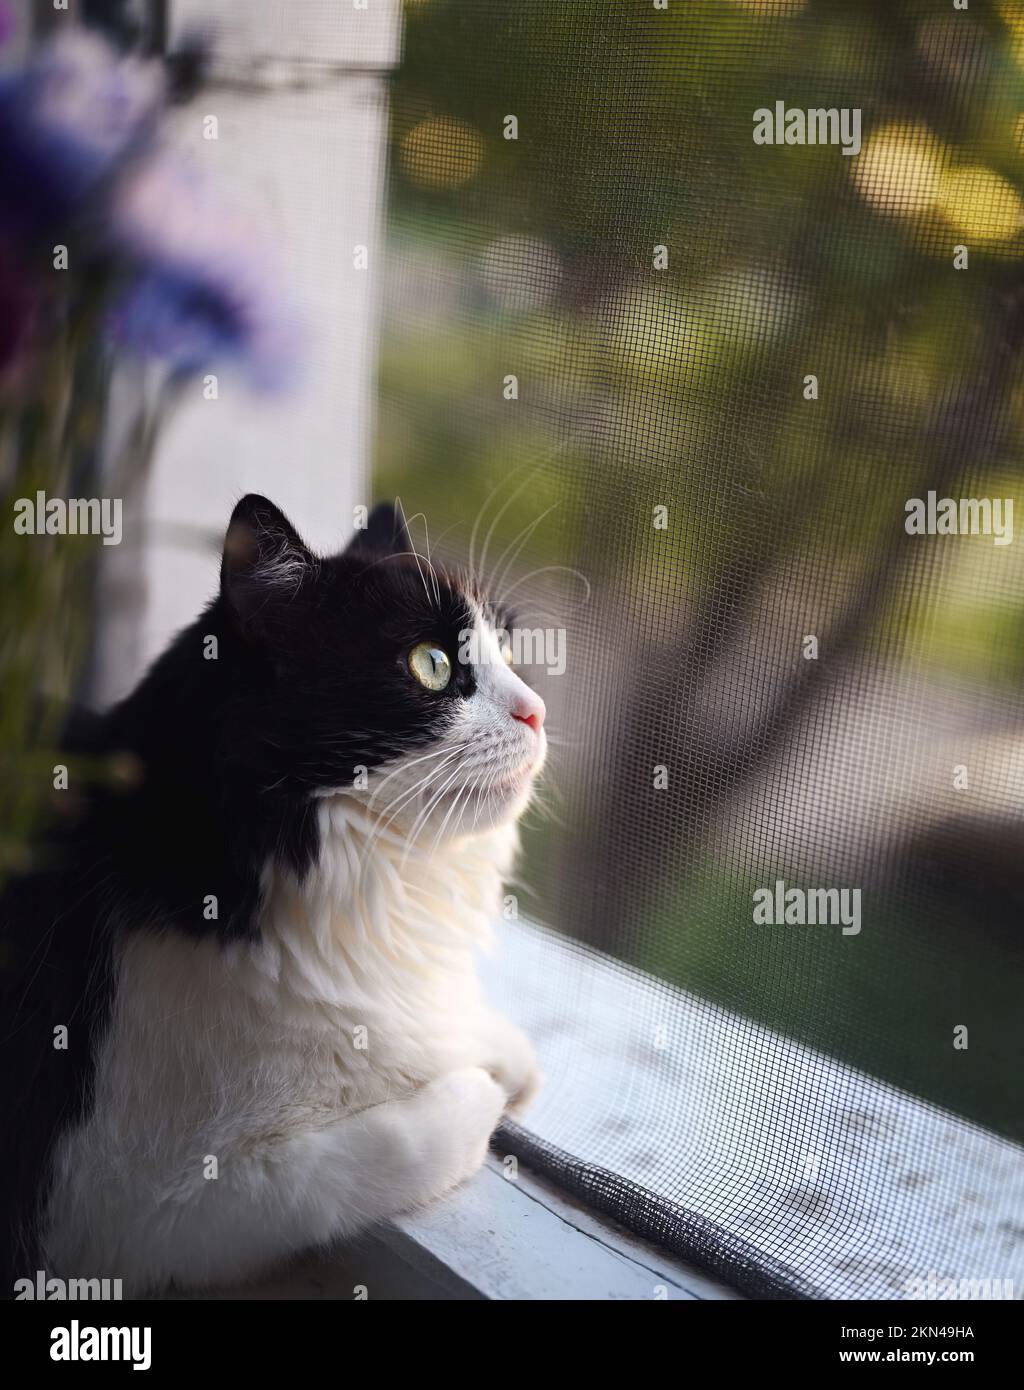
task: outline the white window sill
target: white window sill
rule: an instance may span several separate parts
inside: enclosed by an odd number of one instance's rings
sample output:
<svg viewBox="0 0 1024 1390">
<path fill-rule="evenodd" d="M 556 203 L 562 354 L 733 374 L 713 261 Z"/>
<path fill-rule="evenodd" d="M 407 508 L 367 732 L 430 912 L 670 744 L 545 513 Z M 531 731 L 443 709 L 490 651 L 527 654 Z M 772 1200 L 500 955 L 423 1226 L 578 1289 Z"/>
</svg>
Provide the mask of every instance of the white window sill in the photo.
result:
<svg viewBox="0 0 1024 1390">
<path fill-rule="evenodd" d="M 266 1282 L 243 1289 L 219 1291 L 215 1298 L 353 1300 L 363 1288 L 369 1300 L 443 1300 L 556 1301 L 737 1299 L 741 1296 L 691 1267 L 643 1244 L 621 1229 L 597 1217 L 541 1179 L 521 1169 L 515 1180 L 505 1178 L 500 1160 L 492 1156 L 476 1178 L 423 1212 L 402 1218 L 352 1246 L 325 1251 L 305 1259 Z"/>
<path fill-rule="evenodd" d="M 595 957 L 549 932 L 520 924 L 502 924 L 503 950 L 483 971 L 491 993 L 533 1037 L 549 1080 L 526 1120 L 531 1132 L 586 1162 L 595 1162 L 716 1222 L 727 1234 L 809 1280 L 816 1273 L 834 1297 L 906 1298 L 909 1281 L 929 1276 L 1024 1282 L 1019 1241 L 1012 1238 L 1024 1196 L 1024 1175 L 1016 1146 L 771 1031 L 626 967 Z M 226 1296 L 257 1298 L 354 1298 L 357 1285 L 371 1298 L 476 1298 L 502 1300 L 734 1299 L 736 1291 L 617 1227 L 521 1164 L 515 1180 L 505 1178 L 500 1158 L 493 1156 L 476 1180 L 423 1212 L 400 1220 L 351 1247 L 311 1256 L 275 1280 Z M 614 1134 L 614 1163 L 587 1140 Z M 651 1105 L 669 1094 L 672 1106 Z"/>
</svg>

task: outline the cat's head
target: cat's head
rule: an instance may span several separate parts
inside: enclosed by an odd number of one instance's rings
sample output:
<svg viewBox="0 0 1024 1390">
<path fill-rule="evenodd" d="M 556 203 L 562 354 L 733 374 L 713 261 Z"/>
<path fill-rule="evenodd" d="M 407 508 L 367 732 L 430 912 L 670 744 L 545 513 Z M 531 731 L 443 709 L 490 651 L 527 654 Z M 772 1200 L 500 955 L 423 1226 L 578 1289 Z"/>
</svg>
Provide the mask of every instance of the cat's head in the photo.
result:
<svg viewBox="0 0 1024 1390">
<path fill-rule="evenodd" d="M 345 550 L 329 559 L 314 556 L 282 513 L 264 498 L 249 494 L 235 508 L 227 534 L 221 572 L 221 599 L 251 675 L 239 737 L 249 742 L 244 757 L 257 759 L 269 787 L 279 780 L 309 800 L 335 795 L 353 798 L 392 834 L 412 836 L 425 848 L 453 837 L 486 831 L 521 815 L 545 757 L 544 702 L 509 665 L 506 635 L 511 617 L 493 610 L 467 577 L 441 568 L 416 552 L 402 520 L 388 504 L 378 507 Z"/>
</svg>

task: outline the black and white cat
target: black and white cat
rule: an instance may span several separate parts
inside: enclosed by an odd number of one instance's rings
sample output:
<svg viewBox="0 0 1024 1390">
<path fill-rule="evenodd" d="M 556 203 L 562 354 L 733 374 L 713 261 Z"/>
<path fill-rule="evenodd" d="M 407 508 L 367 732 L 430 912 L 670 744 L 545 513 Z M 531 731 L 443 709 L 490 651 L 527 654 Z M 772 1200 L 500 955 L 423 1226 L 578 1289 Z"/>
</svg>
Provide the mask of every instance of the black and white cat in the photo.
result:
<svg viewBox="0 0 1024 1390">
<path fill-rule="evenodd" d="M 235 509 L 225 543 L 219 596 L 161 657 L 129 698 L 70 740 L 71 751 L 120 755 L 127 785 L 91 793 L 50 845 L 47 867 L 12 884 L 3 898 L 5 1155 L 2 1181 L 10 1228 L 8 1276 L 120 1277 L 128 1294 L 241 1280 L 293 1253 L 432 1200 L 478 1170 L 502 1111 L 524 1107 L 540 1080 L 530 1041 L 482 1000 L 473 956 L 487 937 L 516 848 L 516 825 L 545 756 L 544 703 L 506 663 L 503 645 L 473 587 L 417 557 L 391 507 L 379 508 L 348 549 L 330 560 L 315 557 L 269 501 L 248 495 Z M 471 630 L 474 663 L 458 659 Z"/>
</svg>

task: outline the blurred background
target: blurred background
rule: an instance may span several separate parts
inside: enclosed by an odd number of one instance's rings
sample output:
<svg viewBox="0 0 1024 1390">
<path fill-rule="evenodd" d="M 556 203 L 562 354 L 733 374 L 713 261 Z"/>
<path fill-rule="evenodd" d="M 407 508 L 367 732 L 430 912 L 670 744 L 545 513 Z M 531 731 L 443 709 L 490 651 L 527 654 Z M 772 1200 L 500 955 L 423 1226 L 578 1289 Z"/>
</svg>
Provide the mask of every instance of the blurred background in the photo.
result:
<svg viewBox="0 0 1024 1390">
<path fill-rule="evenodd" d="M 1021 496 L 1024 6 L 973 2 L 968 14 L 908 0 L 687 0 L 686 4 L 468 5 L 427 0 L 406 6 L 404 60 L 392 83 L 389 212 L 375 482 L 462 544 L 477 512 L 496 522 L 492 553 L 519 546 L 517 575 L 558 565 L 582 571 L 592 590 L 564 571 L 541 573 L 515 596 L 540 592 L 568 629 L 568 672 L 546 684 L 555 739 L 550 817 L 527 831 L 524 873 L 542 921 L 992 1127 L 1019 1136 L 1021 855 L 1024 550 L 985 537 L 909 537 L 904 529 L 907 498 Z M 788 883 L 862 887 L 864 928 L 856 939 L 826 928 L 752 929 L 751 892 L 779 877 Z M 835 147 L 755 145 L 752 113 L 775 104 L 863 109 L 862 149 L 850 158 Z M 968 1052 L 951 1054 L 952 1027 L 976 1019 Z M 502 395 L 508 373 L 519 379 L 517 402 Z M 805 635 L 818 637 L 818 659 L 803 658 Z M 968 247 L 968 269 L 954 270 L 955 247 Z M 506 115 L 518 117 L 518 139 L 505 139 Z M 806 375 L 818 378 L 818 399 L 805 399 Z"/>
<path fill-rule="evenodd" d="M 928 494 L 1021 501 L 1024 321 L 1024 4 L 976 0 L 964 11 L 919 0 L 424 1 L 245 5 L 102 3 L 71 5 L 73 24 L 97 26 L 121 57 L 64 56 L 55 89 L 81 93 L 81 103 L 52 109 L 53 83 L 30 56 L 67 20 L 47 5 L 4 5 L 6 115 L 0 284 L 5 314 L 2 473 L 6 498 L 122 488 L 128 522 L 116 555 L 90 545 L 2 543 L 4 865 L 26 864 L 44 801 L 27 769 L 48 768 L 64 698 L 115 698 L 213 589 L 220 534 L 235 498 L 250 487 L 270 494 L 324 550 L 345 541 L 356 505 L 395 495 L 432 553 L 476 560 L 525 625 L 565 631 L 565 673 L 529 672 L 550 704 L 549 786 L 524 831 L 522 914 L 703 1000 L 695 1031 L 724 1012 L 793 1038 L 998 1134 L 1020 1138 L 1021 911 L 1024 906 L 1024 548 L 982 536 L 908 536 L 905 503 Z M 862 929 L 754 926 L 752 893 L 775 882 L 862 890 Z M 753 113 L 776 104 L 861 110 L 860 147 L 755 144 Z M 86 158 L 99 166 L 80 194 L 52 174 Z M 118 64 L 149 56 L 161 64 L 161 94 Z M 53 245 L 71 241 L 72 276 L 54 289 Z M 745 1084 L 723 1054 L 716 1103 Z"/>
</svg>

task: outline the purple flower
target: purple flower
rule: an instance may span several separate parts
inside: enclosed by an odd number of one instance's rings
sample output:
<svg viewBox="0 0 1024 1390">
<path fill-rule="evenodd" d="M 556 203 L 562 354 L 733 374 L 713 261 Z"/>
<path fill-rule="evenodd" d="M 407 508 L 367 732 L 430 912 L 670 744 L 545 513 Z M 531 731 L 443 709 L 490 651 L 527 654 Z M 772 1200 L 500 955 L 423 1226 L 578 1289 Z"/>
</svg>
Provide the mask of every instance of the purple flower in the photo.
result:
<svg viewBox="0 0 1024 1390">
<path fill-rule="evenodd" d="M 48 239 L 39 235 L 52 230 L 58 241 L 70 241 L 72 233 L 115 274 L 121 289 L 108 317 L 116 343 L 141 355 L 160 357 L 174 374 L 193 374 L 220 364 L 237 366 L 260 390 L 281 386 L 291 374 L 296 335 L 276 297 L 276 272 L 253 247 L 258 241 L 251 228 L 224 214 L 191 169 L 159 146 L 159 129 L 165 94 L 160 68 L 121 56 L 95 34 L 72 30 L 35 52 L 24 69 L 0 80 L 0 233 L 12 249 L 28 256 Z M 19 317 L 12 279 L 3 294 L 14 324 Z"/>
<path fill-rule="evenodd" d="M 220 364 L 237 366 L 257 389 L 274 390 L 286 385 L 291 373 L 291 353 L 286 349 L 290 339 L 279 324 L 265 314 L 262 290 L 242 277 L 219 278 L 191 269 L 164 266 L 142 270 L 115 305 L 110 318 L 111 334 L 116 345 L 140 355 L 160 357 L 174 374 L 198 374 Z"/>
<path fill-rule="evenodd" d="M 0 121 L 5 133 L 0 148 L 0 198 L 7 221 L 26 233 L 61 221 L 81 211 L 83 200 L 150 138 L 163 103 L 163 79 L 159 66 L 120 56 L 100 37 L 81 30 L 62 34 L 33 53 L 26 67 L 0 80 Z"/>
<path fill-rule="evenodd" d="M 274 288 L 279 278 L 273 266 L 252 246 L 257 239 L 251 227 L 227 215 L 209 196 L 206 187 L 189 167 L 169 154 L 140 168 L 135 177 L 125 186 L 115 206 L 114 237 L 136 269 L 111 313 L 110 326 L 115 343 L 140 355 L 161 357 L 174 373 L 199 373 L 221 363 L 239 368 L 257 389 L 272 390 L 285 386 L 293 375 L 297 335 Z"/>
</svg>

